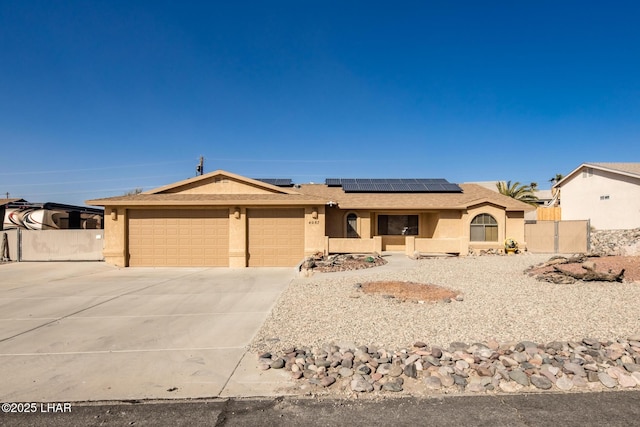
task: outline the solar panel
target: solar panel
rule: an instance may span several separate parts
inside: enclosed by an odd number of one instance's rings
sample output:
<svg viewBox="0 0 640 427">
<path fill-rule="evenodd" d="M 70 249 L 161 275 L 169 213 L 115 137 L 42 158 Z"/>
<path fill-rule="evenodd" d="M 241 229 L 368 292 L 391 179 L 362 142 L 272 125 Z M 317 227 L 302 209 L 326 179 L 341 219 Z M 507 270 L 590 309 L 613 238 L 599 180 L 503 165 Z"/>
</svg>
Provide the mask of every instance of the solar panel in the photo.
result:
<svg viewBox="0 0 640 427">
<path fill-rule="evenodd" d="M 363 182 L 361 182 L 356 184 L 360 191 L 373 192 L 377 191 L 376 186 L 375 184 Z"/>
<path fill-rule="evenodd" d="M 333 178 L 325 180 L 325 184 L 331 187 L 337 187 L 342 186 L 344 192 L 382 192 L 389 193 L 393 192 L 400 193 L 425 193 L 432 192 L 436 193 L 451 192 L 462 192 L 462 189 L 456 184 L 450 183 L 445 179 L 424 179 L 402 178 L 390 178 L 386 179 L 378 178 L 371 179 L 361 178 L 344 178 L 342 179 Z"/>
<path fill-rule="evenodd" d="M 429 183 L 431 184 L 427 184 L 427 186 L 430 192 L 442 192 L 443 190 L 442 184 L 438 183 Z"/>
<path fill-rule="evenodd" d="M 389 192 L 393 191 L 391 184 L 385 183 L 376 183 L 378 184 L 374 184 L 377 190 L 377 191 L 384 192 Z"/>
<path fill-rule="evenodd" d="M 393 183 L 389 185 L 391 186 L 394 192 L 406 192 L 408 188 L 407 185 L 399 182 L 393 182 Z"/>
<path fill-rule="evenodd" d="M 421 183 L 417 183 L 413 184 L 407 184 L 408 187 L 410 191 L 415 192 L 422 192 L 429 191 L 427 186 L 425 184 Z"/>
<path fill-rule="evenodd" d="M 347 183 L 343 183 L 342 187 L 345 192 L 376 192 L 376 190 L 374 184 L 367 184 Z"/>
<path fill-rule="evenodd" d="M 264 182 L 268 184 L 283 187 L 288 187 L 293 185 L 293 183 L 291 179 L 274 178 L 257 178 L 256 180 Z"/>
<path fill-rule="evenodd" d="M 441 184 L 448 183 L 448 181 L 444 179 L 417 179 L 415 180 L 419 183 L 430 185 L 428 184 Z"/>
<path fill-rule="evenodd" d="M 460 186 L 454 183 L 445 183 L 447 184 L 443 184 L 444 190 L 444 191 L 449 192 L 462 192 L 462 190 Z"/>
</svg>

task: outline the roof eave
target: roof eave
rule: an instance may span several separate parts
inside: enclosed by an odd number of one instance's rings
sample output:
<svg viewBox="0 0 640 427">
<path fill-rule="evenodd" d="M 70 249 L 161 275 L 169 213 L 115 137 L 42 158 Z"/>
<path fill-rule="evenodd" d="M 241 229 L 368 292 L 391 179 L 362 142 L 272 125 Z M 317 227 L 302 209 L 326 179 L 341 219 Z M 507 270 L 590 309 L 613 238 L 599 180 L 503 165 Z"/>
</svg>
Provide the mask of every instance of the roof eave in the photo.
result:
<svg viewBox="0 0 640 427">
<path fill-rule="evenodd" d="M 553 185 L 553 188 L 561 187 L 569 178 L 571 178 L 578 173 L 584 168 L 586 167 L 608 172 L 623 176 L 631 177 L 636 179 L 640 178 L 640 175 L 633 173 L 603 166 L 601 165 L 590 163 L 582 163 L 582 164 L 570 172 L 567 176 L 563 177 L 560 181 Z"/>
<path fill-rule="evenodd" d="M 224 176 L 259 187 L 273 191 L 277 193 L 288 194 L 300 194 L 291 189 L 277 186 L 261 181 L 239 175 L 223 170 L 216 170 L 196 177 L 192 177 L 178 182 L 146 191 L 141 194 L 147 195 L 163 193 L 173 189 L 181 187 L 188 184 L 191 184 L 217 176 Z"/>
<path fill-rule="evenodd" d="M 280 207 L 285 206 L 310 206 L 323 205 L 327 202 L 323 200 L 304 200 L 296 201 L 284 200 L 280 201 L 266 200 L 207 200 L 195 201 L 173 200 L 157 200 L 135 201 L 131 200 L 123 201 L 111 201 L 107 199 L 103 200 L 89 200 L 84 203 L 94 206 L 120 206 L 136 208 L 144 207 L 173 206 L 187 207 L 202 206 L 276 206 Z"/>
</svg>

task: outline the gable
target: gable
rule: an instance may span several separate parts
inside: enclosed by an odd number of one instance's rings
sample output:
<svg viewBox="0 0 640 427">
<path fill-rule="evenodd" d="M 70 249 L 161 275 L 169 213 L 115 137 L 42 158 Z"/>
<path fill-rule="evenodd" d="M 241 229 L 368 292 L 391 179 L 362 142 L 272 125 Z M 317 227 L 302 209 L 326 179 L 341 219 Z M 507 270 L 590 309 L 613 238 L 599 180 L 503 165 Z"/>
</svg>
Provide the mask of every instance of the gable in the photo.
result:
<svg viewBox="0 0 640 427">
<path fill-rule="evenodd" d="M 596 175 L 604 177 L 613 181 L 635 182 L 636 183 L 640 182 L 640 163 L 583 163 L 554 185 L 554 187 L 560 188 L 564 187 L 567 183 L 577 178 L 588 178 Z"/>
<path fill-rule="evenodd" d="M 145 192 L 144 194 L 234 194 L 238 195 L 247 194 L 297 194 L 293 190 L 275 186 L 264 182 L 244 177 L 223 171 L 216 171 L 208 174 L 178 182 L 170 185 Z"/>
</svg>

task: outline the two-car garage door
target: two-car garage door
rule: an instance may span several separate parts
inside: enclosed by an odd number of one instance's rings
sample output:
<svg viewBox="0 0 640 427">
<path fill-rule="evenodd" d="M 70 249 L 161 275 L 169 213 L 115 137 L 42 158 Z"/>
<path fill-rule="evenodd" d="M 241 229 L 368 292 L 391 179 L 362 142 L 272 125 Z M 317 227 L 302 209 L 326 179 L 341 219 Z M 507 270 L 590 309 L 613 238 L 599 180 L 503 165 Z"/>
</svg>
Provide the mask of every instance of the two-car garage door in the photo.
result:
<svg viewBox="0 0 640 427">
<path fill-rule="evenodd" d="M 229 217 L 228 210 L 188 209 L 172 209 L 168 210 L 129 210 L 129 266 L 228 266 L 229 260 Z"/>
<path fill-rule="evenodd" d="M 229 209 L 165 209 L 159 210 L 142 209 L 129 211 L 129 266 L 228 266 L 230 245 L 229 224 Z M 247 209 L 246 242 L 233 242 L 242 247 L 246 247 L 248 266 L 294 266 L 304 258 L 304 209 L 287 208 L 285 209 Z"/>
</svg>

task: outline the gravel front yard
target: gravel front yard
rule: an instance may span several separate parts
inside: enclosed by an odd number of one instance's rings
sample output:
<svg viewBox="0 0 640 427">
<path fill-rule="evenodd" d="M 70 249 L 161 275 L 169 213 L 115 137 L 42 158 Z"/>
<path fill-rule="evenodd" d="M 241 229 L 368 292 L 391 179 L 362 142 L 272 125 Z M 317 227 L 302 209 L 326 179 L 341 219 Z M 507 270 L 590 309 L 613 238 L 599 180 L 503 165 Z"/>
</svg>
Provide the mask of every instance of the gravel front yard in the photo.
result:
<svg viewBox="0 0 640 427">
<path fill-rule="evenodd" d="M 327 344 L 379 345 L 389 349 L 410 347 L 417 340 L 431 345 L 446 346 L 455 341 L 471 343 L 494 339 L 499 342 L 526 341 L 545 343 L 556 340 L 571 341 L 587 337 L 614 340 L 640 333 L 640 282 L 612 283 L 592 282 L 561 285 L 537 281 L 523 273 L 526 268 L 548 260 L 550 255 L 494 256 L 426 259 L 415 261 L 415 267 L 402 271 L 386 271 L 382 268 L 374 268 L 348 275 L 319 273 L 309 278 L 294 279 L 284 292 L 250 346 L 252 352 L 277 351 L 292 347 L 318 347 Z M 424 303 L 404 301 L 379 295 L 366 295 L 356 284 L 379 280 L 407 281 L 443 286 L 463 295 L 463 301 Z"/>
</svg>

